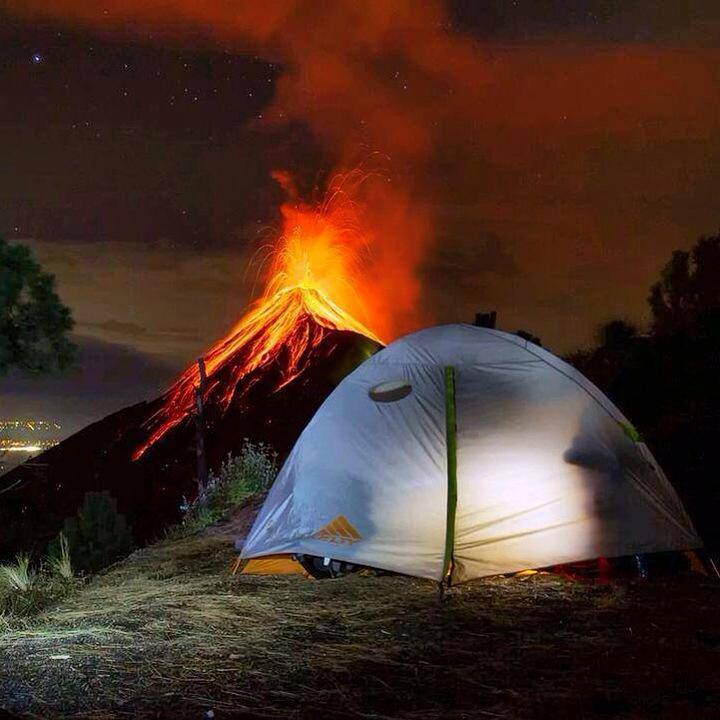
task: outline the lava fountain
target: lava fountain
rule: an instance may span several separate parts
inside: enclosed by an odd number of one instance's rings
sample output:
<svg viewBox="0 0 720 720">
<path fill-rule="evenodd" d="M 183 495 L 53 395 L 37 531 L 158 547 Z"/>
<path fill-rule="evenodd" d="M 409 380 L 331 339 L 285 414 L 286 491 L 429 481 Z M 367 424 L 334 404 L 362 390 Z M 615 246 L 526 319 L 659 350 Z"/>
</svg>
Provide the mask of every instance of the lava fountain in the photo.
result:
<svg viewBox="0 0 720 720">
<path fill-rule="evenodd" d="M 330 331 L 351 331 L 381 343 L 375 333 L 354 315 L 368 317 L 357 288 L 366 244 L 351 191 L 363 178 L 356 172 L 337 176 L 330 183 L 324 201 L 316 206 L 289 201 L 281 207 L 283 233 L 265 251 L 267 257 L 264 290 L 228 335 L 219 341 L 202 356 L 207 377 L 203 399 L 218 402 L 224 411 L 234 399 L 241 399 L 253 383 L 249 375 L 275 363 L 280 378 L 274 390 L 279 390 L 301 375 L 312 355 L 312 351 Z M 190 417 L 195 405 L 195 389 L 200 383 L 200 370 L 194 363 L 182 373 L 162 397 L 160 407 L 144 425 L 148 433 L 147 440 L 134 452 L 133 459 L 137 460 L 169 431 Z M 294 196 L 287 175 L 277 172 L 274 177 Z M 230 374 L 231 380 L 220 383 L 217 376 L 222 369 L 225 378 Z"/>
</svg>

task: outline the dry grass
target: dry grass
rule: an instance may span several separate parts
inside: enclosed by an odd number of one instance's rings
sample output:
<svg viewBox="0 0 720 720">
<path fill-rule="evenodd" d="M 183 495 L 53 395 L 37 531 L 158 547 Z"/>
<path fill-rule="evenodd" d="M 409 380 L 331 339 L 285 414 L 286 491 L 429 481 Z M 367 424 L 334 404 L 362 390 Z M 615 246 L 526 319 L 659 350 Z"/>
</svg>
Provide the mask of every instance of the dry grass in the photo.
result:
<svg viewBox="0 0 720 720">
<path fill-rule="evenodd" d="M 93 717 L 200 717 L 201 710 L 213 708 L 219 717 L 329 717 L 429 719 L 433 718 L 640 717 L 654 703 L 653 717 L 720 717 L 720 684 L 714 670 L 720 657 L 720 626 L 715 618 L 720 592 L 714 584 L 675 580 L 671 584 L 635 586 L 576 584 L 548 574 L 521 579 L 494 579 L 457 588 L 441 603 L 433 583 L 401 577 L 360 577 L 314 582 L 296 578 L 231 577 L 226 571 L 234 555 L 226 536 L 206 536 L 165 542 L 135 553 L 26 628 L 0 631 L 0 704 L 17 713 Z"/>
<path fill-rule="evenodd" d="M 27 592 L 31 589 L 35 579 L 35 574 L 30 565 L 30 557 L 27 555 L 19 555 L 14 564 L 8 564 L 0 565 L 0 592 Z"/>
<path fill-rule="evenodd" d="M 60 532 L 58 537 L 56 554 L 51 555 L 48 559 L 48 564 L 51 571 L 54 575 L 68 582 L 73 580 L 74 576 L 74 571 L 68 543 L 67 539 L 64 533 Z"/>
</svg>

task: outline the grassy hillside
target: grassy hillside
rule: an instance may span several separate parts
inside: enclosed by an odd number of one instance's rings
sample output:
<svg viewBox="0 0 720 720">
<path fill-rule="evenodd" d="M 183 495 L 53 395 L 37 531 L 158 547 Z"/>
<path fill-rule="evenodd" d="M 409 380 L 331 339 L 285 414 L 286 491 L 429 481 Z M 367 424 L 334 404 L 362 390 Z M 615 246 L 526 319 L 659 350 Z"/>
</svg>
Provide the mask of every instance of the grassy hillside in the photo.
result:
<svg viewBox="0 0 720 720">
<path fill-rule="evenodd" d="M 481 581 L 454 589 L 441 603 L 434 584 L 412 578 L 355 576 L 339 580 L 311 581 L 300 578 L 232 577 L 227 570 L 234 556 L 228 534 L 216 531 L 143 549 L 98 577 L 26 628 L 0 630 L 0 705 L 11 712 L 41 716 L 200 718 L 203 710 L 214 709 L 216 717 L 373 718 L 608 718 L 716 718 L 720 716 L 720 651 L 719 586 L 707 580 L 687 578 L 633 585 L 594 585 L 574 583 L 551 575 Z"/>
</svg>

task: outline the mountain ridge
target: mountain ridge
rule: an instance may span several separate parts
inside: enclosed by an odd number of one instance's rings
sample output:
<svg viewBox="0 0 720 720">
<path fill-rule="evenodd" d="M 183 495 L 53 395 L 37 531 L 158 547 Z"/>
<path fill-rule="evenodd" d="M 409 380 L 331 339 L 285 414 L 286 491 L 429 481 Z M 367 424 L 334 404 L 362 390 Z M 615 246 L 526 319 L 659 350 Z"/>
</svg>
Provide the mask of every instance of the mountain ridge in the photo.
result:
<svg viewBox="0 0 720 720">
<path fill-rule="evenodd" d="M 163 527 L 178 520 L 182 499 L 193 497 L 196 487 L 195 427 L 190 413 L 194 405 L 194 382 L 197 366 L 193 364 L 158 398 L 123 408 L 86 427 L 45 452 L 0 477 L 0 558 L 26 548 L 41 551 L 62 527 L 64 519 L 75 514 L 86 492 L 108 490 L 117 501 L 119 511 L 126 515 L 138 543 L 156 538 Z M 277 306 L 278 294 L 255 305 L 227 336 L 203 355 L 208 371 L 204 399 L 206 452 L 210 470 L 216 469 L 228 453 L 238 453 L 245 438 L 270 444 L 282 461 L 311 417 L 339 380 L 382 345 L 375 339 L 341 326 L 332 319 L 336 306 L 323 304 L 324 315 L 311 305 L 323 296 L 312 289 L 300 288 L 281 292 L 284 305 Z M 254 321 L 267 320 L 270 310 L 274 322 L 283 324 L 273 342 L 259 343 L 263 325 Z M 176 413 L 168 423 L 167 412 Z"/>
</svg>

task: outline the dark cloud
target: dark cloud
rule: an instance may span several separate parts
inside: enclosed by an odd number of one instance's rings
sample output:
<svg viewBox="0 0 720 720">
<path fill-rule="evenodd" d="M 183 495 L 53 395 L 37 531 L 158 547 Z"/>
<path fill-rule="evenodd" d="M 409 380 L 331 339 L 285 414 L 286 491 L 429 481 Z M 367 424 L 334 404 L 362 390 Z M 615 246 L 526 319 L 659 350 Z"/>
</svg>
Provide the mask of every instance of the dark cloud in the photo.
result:
<svg viewBox="0 0 720 720">
<path fill-rule="evenodd" d="M 80 349 L 77 367 L 57 376 L 34 378 L 15 372 L 0 380 L 0 400 L 3 418 L 34 418 L 60 421 L 63 427 L 62 436 L 68 435 L 89 423 L 130 404 L 155 397 L 171 380 L 180 368 L 148 354 L 144 354 L 130 347 L 78 335 L 74 339 Z"/>
<path fill-rule="evenodd" d="M 428 260 L 425 267 L 426 284 L 432 284 L 432 279 L 441 277 L 454 287 L 475 286 L 476 281 L 481 278 L 486 280 L 494 276 L 505 279 L 517 276 L 519 271 L 518 265 L 507 247 L 508 243 L 492 232 L 480 232 L 469 238 L 466 234 L 452 241 L 448 239 L 439 244 Z"/>
<path fill-rule="evenodd" d="M 665 43 L 670 44 L 716 44 L 720 38 L 720 5 L 708 0 L 584 0 L 514 0 L 510 3 L 506 0 L 455 0 L 451 5 L 456 26 L 483 38 L 498 38 L 517 41 L 528 41 L 561 35 L 596 41 Z"/>
<path fill-rule="evenodd" d="M 147 328 L 134 323 L 111 320 L 95 323 L 84 323 L 85 326 L 107 331 L 129 337 L 135 337 L 144 336 L 148 333 Z"/>
<path fill-rule="evenodd" d="M 42 238 L 59 242 L 122 240 L 198 247 L 235 242 L 259 221 L 266 222 L 277 202 L 277 190 L 267 175 L 266 158 L 284 142 L 250 130 L 247 125 L 272 98 L 273 86 L 266 79 L 276 73 L 266 62 L 212 48 L 193 48 L 191 42 L 178 46 L 108 39 L 65 26 L 19 20 L 0 11 L 0 150 L 5 164 L 15 170 L 0 176 L 0 231 L 10 236 Z M 29 59 L 36 51 L 42 51 L 44 62 L 35 66 Z"/>
<path fill-rule="evenodd" d="M 500 237 L 490 233 L 482 246 L 478 260 L 478 264 L 481 270 L 493 273 L 502 277 L 509 278 L 517 276 L 519 272 L 518 266 L 513 257 L 507 250 Z"/>
<path fill-rule="evenodd" d="M 249 259 L 247 254 L 230 247 L 199 252 L 183 247 L 146 246 L 131 242 L 98 244 L 82 242 L 25 241 L 43 266 L 55 274 L 60 295 L 72 310 L 79 332 L 105 342 L 125 344 L 144 354 L 161 356 L 171 364 L 190 362 L 205 348 L 225 333 L 236 321 L 252 294 L 253 276 L 247 270 Z"/>
<path fill-rule="evenodd" d="M 133 323 L 111 319 L 102 322 L 90 323 L 82 323 L 79 327 L 103 331 L 129 341 L 145 340 L 149 338 L 160 340 L 174 340 L 198 343 L 203 339 L 197 333 L 186 328 L 170 328 L 160 331 L 153 331 L 143 326 Z"/>
</svg>

